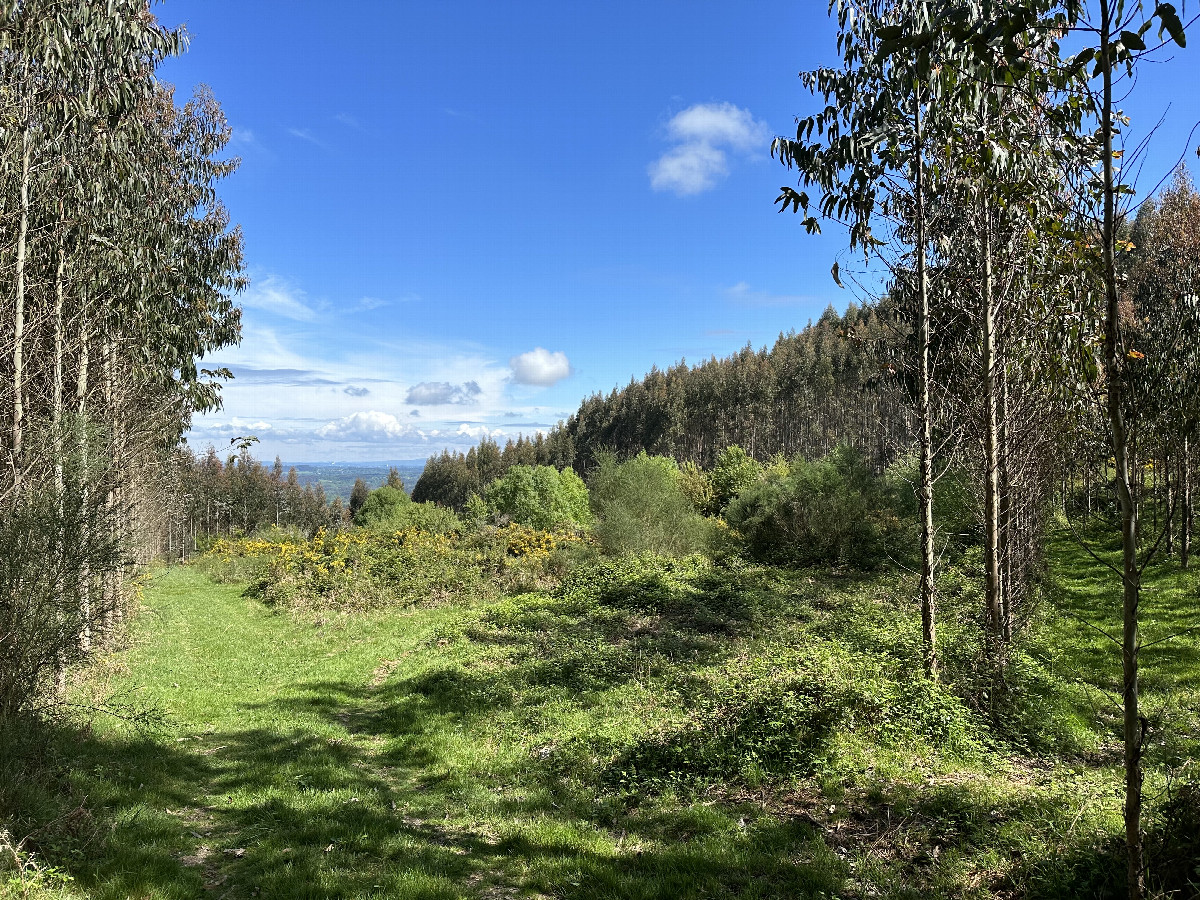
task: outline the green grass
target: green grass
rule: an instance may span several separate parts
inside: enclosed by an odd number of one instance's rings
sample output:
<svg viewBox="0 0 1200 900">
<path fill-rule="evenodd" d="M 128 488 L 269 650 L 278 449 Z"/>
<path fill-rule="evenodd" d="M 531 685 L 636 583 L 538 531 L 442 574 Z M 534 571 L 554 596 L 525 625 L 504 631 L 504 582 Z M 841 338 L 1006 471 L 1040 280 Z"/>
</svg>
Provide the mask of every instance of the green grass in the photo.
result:
<svg viewBox="0 0 1200 900">
<path fill-rule="evenodd" d="M 1113 588 L 1077 546 L 1052 541 L 1053 577 L 1001 690 L 981 672 L 977 643 L 977 578 L 970 568 L 944 576 L 945 685 L 917 676 L 919 625 L 909 578 L 633 561 L 584 569 L 553 593 L 350 615 L 273 613 L 234 585 L 216 585 L 190 569 L 171 569 L 153 577 L 127 649 L 103 659 L 76 693 L 141 720 L 99 715 L 88 725 L 4 737 L 0 771 L 32 773 L 0 789 L 9 831 L 44 871 L 0 872 L 10 896 L 116 898 L 890 897 L 1115 896 L 1121 879 L 1115 647 L 1089 627 L 1116 628 Z M 1154 724 L 1147 787 L 1155 794 L 1200 751 L 1200 635 L 1193 632 L 1146 651 L 1145 701 Z M 1196 577 L 1164 566 L 1148 579 L 1144 637 L 1153 640 L 1200 618 Z"/>
</svg>

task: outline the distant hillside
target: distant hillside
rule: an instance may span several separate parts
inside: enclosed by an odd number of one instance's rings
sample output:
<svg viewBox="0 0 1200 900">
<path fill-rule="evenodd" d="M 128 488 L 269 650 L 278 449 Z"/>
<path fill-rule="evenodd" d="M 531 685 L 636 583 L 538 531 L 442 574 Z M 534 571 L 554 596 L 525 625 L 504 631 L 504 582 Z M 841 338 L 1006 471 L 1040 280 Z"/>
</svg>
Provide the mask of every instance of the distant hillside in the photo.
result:
<svg viewBox="0 0 1200 900">
<path fill-rule="evenodd" d="M 378 487 L 385 483 L 391 466 L 397 468 L 407 491 L 411 493 L 423 470 L 424 460 L 400 460 L 395 462 L 345 463 L 300 463 L 290 464 L 295 468 L 300 485 L 320 485 L 328 498 L 340 497 L 345 504 L 349 502 L 350 494 L 356 479 L 361 478 L 372 488 Z"/>
</svg>

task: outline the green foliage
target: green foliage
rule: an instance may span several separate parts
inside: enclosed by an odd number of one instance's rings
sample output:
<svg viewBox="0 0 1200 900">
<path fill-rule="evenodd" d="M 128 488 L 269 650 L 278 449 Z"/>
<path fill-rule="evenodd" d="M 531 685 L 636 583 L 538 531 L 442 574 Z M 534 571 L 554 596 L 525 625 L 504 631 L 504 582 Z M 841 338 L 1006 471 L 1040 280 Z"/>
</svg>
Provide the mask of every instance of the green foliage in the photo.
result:
<svg viewBox="0 0 1200 900">
<path fill-rule="evenodd" d="M 958 468 L 950 467 L 939 476 L 933 498 L 934 523 L 939 535 L 948 541 L 949 546 L 957 552 L 983 543 L 982 525 L 969 474 Z M 919 459 L 916 452 L 908 452 L 897 457 L 887 468 L 884 475 L 885 486 L 899 514 L 908 519 L 916 519 L 918 511 L 917 487 L 919 483 Z"/>
<path fill-rule="evenodd" d="M 123 562 L 121 547 L 113 532 L 115 524 L 99 490 L 88 495 L 69 489 L 62 494 L 28 494 L 0 504 L 0 732 L 17 719 L 43 707 L 53 695 L 55 675 L 86 657 L 87 649 L 81 645 L 80 636 L 85 630 L 98 632 L 106 616 L 112 617 L 121 598 L 107 596 L 99 590 L 100 580 L 121 569 Z M 91 596 L 86 606 L 80 599 L 85 591 Z"/>
<path fill-rule="evenodd" d="M 349 500 L 349 509 L 352 517 L 356 517 L 359 511 L 365 503 L 371 493 L 371 490 L 363 478 L 357 478 L 352 488 Z"/>
<path fill-rule="evenodd" d="M 884 485 L 868 470 L 860 454 L 844 446 L 817 462 L 794 460 L 787 474 L 753 483 L 731 503 L 725 514 L 728 521 L 743 537 L 751 554 L 758 560 L 793 565 L 847 564 L 862 568 L 878 567 L 901 531 L 901 525 L 892 508 L 891 499 Z"/>
<path fill-rule="evenodd" d="M 401 489 L 386 485 L 371 492 L 360 502 L 354 515 L 355 524 L 362 526 L 387 526 L 401 515 L 402 509 L 412 504 L 411 498 Z"/>
<path fill-rule="evenodd" d="M 713 467 L 709 475 L 712 484 L 713 496 L 710 512 L 716 513 L 723 511 L 735 497 L 763 478 L 764 471 L 762 465 L 747 454 L 740 446 L 731 445 L 718 453 Z"/>
<path fill-rule="evenodd" d="M 494 519 L 502 519 L 543 530 L 583 527 L 591 523 L 592 517 L 589 506 L 588 490 L 583 481 L 570 469 L 558 470 L 549 466 L 514 465 L 502 476 L 486 488 L 483 498 L 487 510 Z"/>
<path fill-rule="evenodd" d="M 595 533 L 606 552 L 617 555 L 649 552 L 678 557 L 701 551 L 706 546 L 711 526 L 698 512 L 680 484 L 677 465 L 671 458 L 650 456 L 643 452 L 621 464 L 610 454 L 601 454 L 598 467 L 590 479 L 591 508 L 597 519 Z"/>
<path fill-rule="evenodd" d="M 714 507 L 714 491 L 711 477 L 695 463 L 689 460 L 680 464 L 677 477 L 680 488 L 699 512 L 708 512 Z"/>
</svg>

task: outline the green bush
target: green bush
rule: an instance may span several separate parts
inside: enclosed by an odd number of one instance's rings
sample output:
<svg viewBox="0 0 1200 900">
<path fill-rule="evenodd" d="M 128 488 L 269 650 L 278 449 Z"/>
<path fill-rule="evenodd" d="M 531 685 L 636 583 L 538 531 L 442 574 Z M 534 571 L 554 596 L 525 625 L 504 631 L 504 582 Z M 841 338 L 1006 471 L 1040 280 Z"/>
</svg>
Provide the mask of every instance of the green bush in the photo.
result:
<svg viewBox="0 0 1200 900">
<path fill-rule="evenodd" d="M 354 517 L 355 524 L 362 526 L 378 525 L 391 522 L 399 514 L 402 509 L 413 502 L 404 491 L 385 485 L 371 492 L 359 505 Z"/>
<path fill-rule="evenodd" d="M 459 531 L 463 525 L 453 510 L 430 502 L 414 502 L 401 490 L 384 485 L 372 492 L 365 501 L 355 517 L 356 524 L 379 531 L 398 531 L 408 529 L 415 529 L 436 534 L 447 534 Z"/>
<path fill-rule="evenodd" d="M 702 551 L 707 545 L 711 526 L 699 513 L 681 486 L 677 464 L 668 457 L 648 456 L 645 451 L 621 464 L 610 454 L 602 454 L 591 480 L 591 508 L 597 519 L 595 534 L 606 552 L 616 555 L 651 552 L 667 556 L 680 557 Z"/>
<path fill-rule="evenodd" d="M 751 555 L 765 562 L 789 565 L 849 564 L 861 568 L 874 568 L 888 555 L 902 527 L 885 484 L 868 470 L 860 453 L 843 446 L 816 463 L 795 459 L 786 475 L 777 474 L 749 486 L 729 505 L 725 518 L 742 536 Z"/>
<path fill-rule="evenodd" d="M 740 446 L 731 445 L 718 453 L 713 467 L 709 475 L 713 493 L 710 511 L 715 514 L 722 512 L 736 496 L 761 480 L 765 474 L 762 465 L 747 454 Z"/>
<path fill-rule="evenodd" d="M 938 477 L 933 496 L 935 527 L 948 540 L 952 551 L 958 552 L 969 546 L 983 544 L 982 522 L 977 513 L 977 506 L 969 475 L 956 468 L 952 468 Z M 890 464 L 885 473 L 885 480 L 894 498 L 899 513 L 906 518 L 916 519 L 918 515 L 918 504 L 916 488 L 919 482 L 919 459 L 915 451 L 899 457 Z"/>
<path fill-rule="evenodd" d="M 678 479 L 681 488 L 686 496 L 690 499 L 697 511 L 708 512 L 713 508 L 715 494 L 710 476 L 693 462 L 687 461 L 679 466 Z"/>
<path fill-rule="evenodd" d="M 506 520 L 542 530 L 584 527 L 592 521 L 587 486 L 571 469 L 558 470 L 549 466 L 515 465 L 506 474 L 489 485 L 482 496 L 489 515 L 498 520 Z"/>
</svg>

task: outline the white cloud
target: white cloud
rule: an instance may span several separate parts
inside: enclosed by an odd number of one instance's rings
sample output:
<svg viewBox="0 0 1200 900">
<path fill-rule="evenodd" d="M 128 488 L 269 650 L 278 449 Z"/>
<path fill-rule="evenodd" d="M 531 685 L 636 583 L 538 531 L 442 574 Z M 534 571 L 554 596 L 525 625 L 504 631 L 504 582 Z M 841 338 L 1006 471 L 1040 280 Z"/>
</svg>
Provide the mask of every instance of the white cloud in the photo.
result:
<svg viewBox="0 0 1200 900">
<path fill-rule="evenodd" d="M 659 191 L 670 190 L 681 196 L 696 194 L 710 189 L 729 172 L 726 148 L 746 155 L 765 144 L 769 136 L 769 130 L 765 123 L 756 120 L 750 112 L 727 102 L 694 105 L 676 114 L 667 125 L 667 133 L 676 144 L 648 167 L 652 188 Z"/>
<path fill-rule="evenodd" d="M 313 321 L 316 317 L 315 311 L 304 302 L 305 295 L 303 291 L 288 284 L 276 276 L 269 275 L 253 280 L 245 292 L 237 300 L 244 307 L 261 310 L 283 317 L 299 321 Z"/>
<path fill-rule="evenodd" d="M 749 110 L 739 108 L 729 102 L 706 104 L 696 104 L 675 115 L 668 125 L 668 131 L 675 140 L 686 143 L 701 143 L 711 145 L 726 145 L 743 152 L 749 152 L 762 145 L 769 138 L 769 130 L 765 123 L 755 120 Z"/>
<path fill-rule="evenodd" d="M 649 167 L 652 188 L 657 191 L 670 190 L 681 196 L 696 194 L 714 187 L 717 180 L 728 174 L 728 168 L 724 152 L 709 145 L 700 143 L 689 143 L 672 148 Z"/>
<path fill-rule="evenodd" d="M 560 351 L 552 352 L 538 346 L 533 350 L 511 358 L 509 363 L 514 381 L 525 385 L 550 386 L 570 376 L 571 368 L 567 356 Z"/>
<path fill-rule="evenodd" d="M 494 439 L 506 436 L 506 432 L 502 429 L 491 429 L 485 425 L 474 425 L 467 423 L 461 423 L 455 432 L 456 435 L 468 438 L 472 441 L 477 441 L 484 437 L 488 437 Z"/>
<path fill-rule="evenodd" d="M 448 382 L 422 382 L 410 388 L 405 398 L 408 404 L 425 406 L 453 404 L 475 404 L 483 390 L 476 381 L 469 381 L 460 385 L 455 385 Z"/>
<path fill-rule="evenodd" d="M 359 441 L 366 442 L 398 440 L 412 435 L 414 431 L 412 427 L 400 423 L 392 414 L 376 411 L 354 413 L 341 419 L 327 423 L 316 430 L 316 434 L 319 438 L 343 441 Z"/>
<path fill-rule="evenodd" d="M 371 297 L 364 297 L 349 311 L 353 312 L 370 311 L 390 305 L 387 301 Z"/>
<path fill-rule="evenodd" d="M 334 116 L 336 121 L 350 128 L 357 130 L 362 130 L 361 124 L 357 118 L 347 113 L 340 113 Z"/>
<path fill-rule="evenodd" d="M 263 149 L 255 134 L 251 129 L 234 126 L 230 137 L 229 146 L 234 149 Z"/>
</svg>

